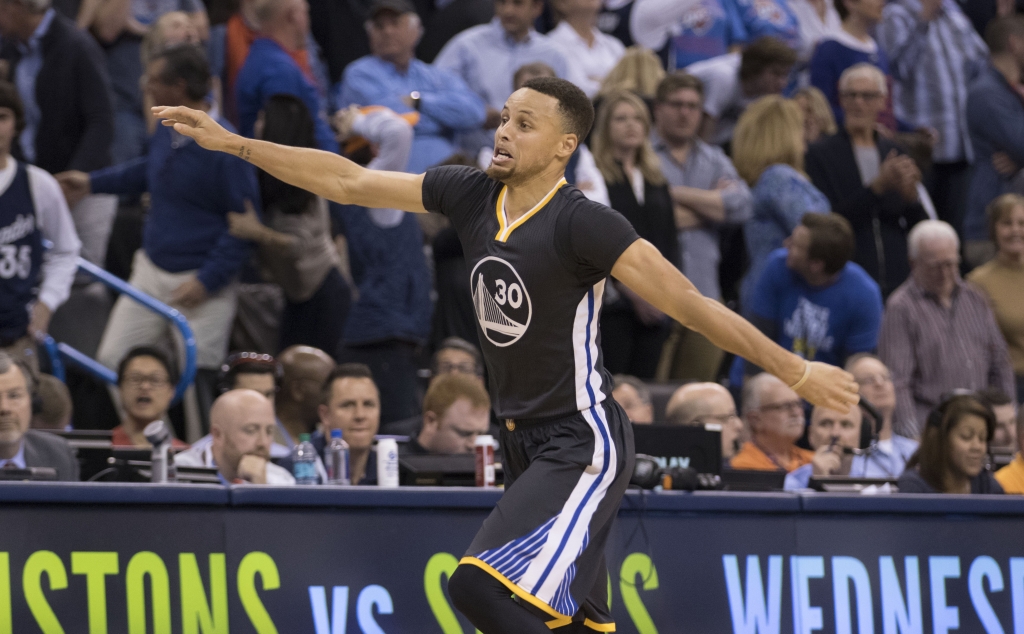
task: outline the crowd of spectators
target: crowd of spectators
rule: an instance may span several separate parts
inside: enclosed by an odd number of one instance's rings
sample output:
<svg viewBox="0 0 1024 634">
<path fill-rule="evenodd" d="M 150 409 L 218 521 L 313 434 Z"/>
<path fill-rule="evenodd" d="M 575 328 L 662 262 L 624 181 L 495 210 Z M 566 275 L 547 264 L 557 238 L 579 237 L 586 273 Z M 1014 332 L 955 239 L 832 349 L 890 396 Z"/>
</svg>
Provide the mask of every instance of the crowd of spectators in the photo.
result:
<svg viewBox="0 0 1024 634">
<path fill-rule="evenodd" d="M 1024 492 L 1024 465 L 1019 454 L 994 478 L 986 460 L 989 448 L 1012 456 L 1024 438 L 1024 228 L 1024 18 L 1005 0 L 646 0 L 386 0 L 341 4 L 323 0 L 0 0 L 0 467 L 51 466 L 61 479 L 77 479 L 77 466 L 61 440 L 37 430 L 109 429 L 114 446 L 148 447 L 144 427 L 156 419 L 170 422 L 180 465 L 215 467 L 224 482 L 292 483 L 287 461 L 305 433 L 322 457 L 334 429 L 349 443 L 353 484 L 376 482 L 375 435 L 405 436 L 402 453 L 468 453 L 478 436 L 495 432 L 467 267 L 457 235 L 445 219 L 329 202 L 258 171 L 239 157 L 205 151 L 149 115 L 151 105 L 195 107 L 245 136 L 343 155 L 372 169 L 419 173 L 439 164 L 488 165 L 505 100 L 532 77 L 555 76 L 574 82 L 595 102 L 596 124 L 567 166 L 566 181 L 619 212 L 705 295 L 741 313 L 778 344 L 808 359 L 847 367 L 859 384 L 865 405 L 841 412 L 810 407 L 782 382 L 673 321 L 613 279 L 603 299 L 601 348 L 615 397 L 635 424 L 698 425 L 720 430 L 723 462 L 732 468 L 786 471 L 788 488 L 804 488 L 813 475 L 897 478 L 905 491 Z M 128 297 L 105 294 L 75 268 L 79 255 L 183 314 L 194 333 L 196 377 L 178 404 L 185 343 L 164 319 Z M 118 379 L 110 388 L 74 367 L 59 382 L 40 344 L 46 335 L 76 342 L 93 333 L 92 355 Z"/>
</svg>

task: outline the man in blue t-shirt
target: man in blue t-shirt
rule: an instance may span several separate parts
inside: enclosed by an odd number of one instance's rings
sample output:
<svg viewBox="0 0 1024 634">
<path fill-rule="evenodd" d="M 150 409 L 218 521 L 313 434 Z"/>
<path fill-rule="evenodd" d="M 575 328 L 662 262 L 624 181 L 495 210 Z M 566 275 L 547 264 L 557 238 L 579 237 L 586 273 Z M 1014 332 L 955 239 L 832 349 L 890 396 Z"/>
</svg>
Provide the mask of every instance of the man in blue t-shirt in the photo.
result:
<svg viewBox="0 0 1024 634">
<path fill-rule="evenodd" d="M 786 242 L 786 246 L 772 253 L 754 290 L 747 312 L 752 323 L 783 347 L 807 359 L 841 366 L 849 355 L 875 350 L 881 321 L 882 301 L 879 286 L 859 265 L 849 261 L 854 251 L 854 236 L 848 221 L 838 214 L 806 214 Z M 750 375 L 761 370 L 746 362 L 745 374 Z"/>
</svg>

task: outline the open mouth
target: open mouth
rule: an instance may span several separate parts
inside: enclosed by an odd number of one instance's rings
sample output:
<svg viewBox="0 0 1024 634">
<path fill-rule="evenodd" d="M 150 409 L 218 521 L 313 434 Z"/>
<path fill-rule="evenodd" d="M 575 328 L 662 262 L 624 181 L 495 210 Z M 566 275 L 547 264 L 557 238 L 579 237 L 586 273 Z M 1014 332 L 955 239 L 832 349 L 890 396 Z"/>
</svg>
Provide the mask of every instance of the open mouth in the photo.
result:
<svg viewBox="0 0 1024 634">
<path fill-rule="evenodd" d="M 136 399 L 136 405 L 148 405 L 152 403 L 152 398 L 148 396 L 141 396 Z"/>
<path fill-rule="evenodd" d="M 499 148 L 495 148 L 494 152 L 492 156 L 492 163 L 499 163 L 497 164 L 505 163 L 512 160 L 511 154 L 507 151 L 503 149 Z"/>
</svg>

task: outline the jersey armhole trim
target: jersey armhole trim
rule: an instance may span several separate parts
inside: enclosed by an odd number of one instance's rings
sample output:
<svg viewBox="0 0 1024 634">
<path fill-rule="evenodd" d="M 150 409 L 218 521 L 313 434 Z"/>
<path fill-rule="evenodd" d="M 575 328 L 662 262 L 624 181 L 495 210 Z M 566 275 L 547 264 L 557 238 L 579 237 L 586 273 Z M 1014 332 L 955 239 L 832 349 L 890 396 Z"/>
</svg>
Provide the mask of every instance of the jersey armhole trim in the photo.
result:
<svg viewBox="0 0 1024 634">
<path fill-rule="evenodd" d="M 567 625 L 572 622 L 572 616 L 560 613 L 541 600 L 514 583 L 488 564 L 475 557 L 464 557 L 459 561 L 459 565 L 472 565 L 480 568 L 498 580 L 517 596 L 543 612 L 555 619 L 546 623 L 550 630 Z"/>
<path fill-rule="evenodd" d="M 496 201 L 496 213 L 499 229 L 497 234 L 494 239 L 502 243 L 506 242 L 511 233 L 517 228 L 547 205 L 561 187 L 567 184 L 566 180 L 563 176 L 559 181 L 547 195 L 542 199 L 530 210 L 511 225 L 507 225 L 504 207 L 507 190 L 507 185 L 502 187 Z"/>
</svg>

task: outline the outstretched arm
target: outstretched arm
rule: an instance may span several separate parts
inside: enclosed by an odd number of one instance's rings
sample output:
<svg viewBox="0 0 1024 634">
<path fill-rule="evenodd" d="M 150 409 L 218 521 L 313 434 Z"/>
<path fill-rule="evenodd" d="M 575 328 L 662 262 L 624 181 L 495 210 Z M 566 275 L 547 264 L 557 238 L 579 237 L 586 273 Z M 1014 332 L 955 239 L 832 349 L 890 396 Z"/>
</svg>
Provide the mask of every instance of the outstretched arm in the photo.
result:
<svg viewBox="0 0 1024 634">
<path fill-rule="evenodd" d="M 183 107 L 155 107 L 152 113 L 163 120 L 163 125 L 173 127 L 176 132 L 192 138 L 203 148 L 232 154 L 241 158 L 281 180 L 335 202 L 370 207 L 392 208 L 412 212 L 425 213 L 422 200 L 422 187 L 423 175 L 368 170 L 338 155 L 314 149 L 284 146 L 248 138 L 228 132 L 204 112 Z"/>
<path fill-rule="evenodd" d="M 718 302 L 704 297 L 655 247 L 645 240 L 636 240 L 617 260 L 611 272 L 613 276 L 647 301 L 685 326 L 702 334 L 717 346 L 751 361 L 792 386 L 804 379 L 808 362 L 778 346 L 747 321 Z M 809 374 L 796 391 L 813 404 L 843 411 L 858 400 L 858 387 L 852 376 L 839 368 L 812 361 Z"/>
</svg>

